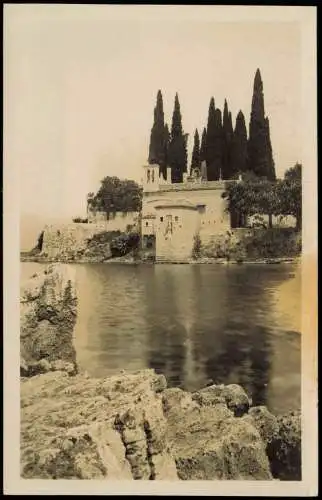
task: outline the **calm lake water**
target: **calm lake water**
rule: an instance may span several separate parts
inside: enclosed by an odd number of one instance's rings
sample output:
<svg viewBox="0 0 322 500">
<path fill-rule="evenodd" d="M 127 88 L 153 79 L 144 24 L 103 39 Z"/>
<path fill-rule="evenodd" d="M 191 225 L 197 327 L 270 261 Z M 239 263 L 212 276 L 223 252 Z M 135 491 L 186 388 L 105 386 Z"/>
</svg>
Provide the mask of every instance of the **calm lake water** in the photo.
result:
<svg viewBox="0 0 322 500">
<path fill-rule="evenodd" d="M 133 370 L 150 367 L 166 375 L 169 386 L 176 386 L 192 391 L 203 387 L 211 380 L 215 383 L 240 383 L 252 397 L 255 405 L 265 404 L 276 414 L 300 407 L 301 287 L 300 267 L 294 264 L 225 266 L 217 265 L 134 265 L 75 264 L 79 298 L 79 314 L 75 332 L 76 346 L 79 365 L 93 376 L 103 377 L 118 372 L 122 369 Z M 43 264 L 21 263 L 21 275 L 23 280 L 41 268 Z"/>
</svg>

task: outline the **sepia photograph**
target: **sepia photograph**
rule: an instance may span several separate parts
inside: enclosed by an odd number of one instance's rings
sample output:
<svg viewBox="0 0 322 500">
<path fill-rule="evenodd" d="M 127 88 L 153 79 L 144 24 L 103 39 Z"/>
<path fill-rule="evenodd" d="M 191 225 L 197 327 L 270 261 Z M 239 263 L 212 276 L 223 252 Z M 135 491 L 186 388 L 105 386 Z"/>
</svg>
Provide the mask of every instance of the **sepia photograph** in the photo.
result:
<svg viewBox="0 0 322 500">
<path fill-rule="evenodd" d="M 317 157 L 316 7 L 302 7 L 49 4 L 4 4 L 4 383 L 5 487 L 7 493 L 40 494 L 168 494 L 313 496 L 317 494 Z"/>
</svg>

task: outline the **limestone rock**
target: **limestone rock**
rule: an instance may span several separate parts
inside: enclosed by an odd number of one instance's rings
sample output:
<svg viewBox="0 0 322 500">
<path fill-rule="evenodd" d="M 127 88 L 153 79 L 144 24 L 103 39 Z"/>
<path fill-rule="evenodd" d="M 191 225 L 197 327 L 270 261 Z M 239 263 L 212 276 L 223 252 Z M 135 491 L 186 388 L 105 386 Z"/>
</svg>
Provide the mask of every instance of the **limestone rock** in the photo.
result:
<svg viewBox="0 0 322 500">
<path fill-rule="evenodd" d="M 68 373 L 69 375 L 73 375 L 77 373 L 77 369 L 76 364 L 67 361 L 57 360 L 50 362 L 46 359 L 42 359 L 38 361 L 32 362 L 28 364 L 21 357 L 20 368 L 20 377 L 29 377 L 34 376 L 39 374 L 43 374 L 52 371 L 62 371 Z"/>
<path fill-rule="evenodd" d="M 161 395 L 156 392 L 164 380 L 151 369 L 140 372 L 120 374 L 106 379 L 94 379 L 81 374 L 70 376 L 64 371 L 51 371 L 21 380 L 21 474 L 23 478 L 55 479 L 71 478 L 78 479 L 177 479 L 176 465 L 166 442 L 166 420 L 163 414 Z M 121 421 L 123 428 L 118 427 Z"/>
<path fill-rule="evenodd" d="M 226 403 L 227 407 L 234 412 L 235 416 L 241 416 L 246 413 L 251 405 L 251 401 L 242 387 L 236 384 L 232 384 L 228 385 L 211 385 L 193 394 L 193 399 L 198 402 L 202 406 L 213 406 L 222 403 Z"/>
<path fill-rule="evenodd" d="M 260 406 L 256 407 L 251 407 L 247 415 L 242 418 L 252 423 L 256 428 L 259 432 L 263 440 L 267 445 L 271 442 L 278 437 L 279 427 L 278 421 L 277 417 L 272 414 L 268 410 L 265 406 Z"/>
<path fill-rule="evenodd" d="M 235 417 L 225 404 L 220 404 L 213 406 L 183 408 L 175 413 L 173 408 L 168 416 L 168 439 L 175 458 L 179 478 L 183 480 L 194 480 L 237 479 L 268 480 L 272 478 L 268 460 L 265 451 L 265 446 L 258 432 L 251 423 Z"/>
<path fill-rule="evenodd" d="M 36 274 L 21 287 L 20 315 L 20 351 L 24 366 L 20 367 L 24 374 L 42 373 L 51 369 L 46 364 L 57 360 L 75 364 L 76 355 L 73 343 L 73 331 L 76 320 L 77 304 L 74 273 L 70 266 L 58 264 L 48 266 L 42 274 Z M 31 370 L 24 369 L 31 364 Z"/>
<path fill-rule="evenodd" d="M 275 478 L 282 480 L 286 480 L 301 481 L 301 416 L 300 411 L 295 411 L 277 418 L 278 428 L 278 434 L 267 447 L 267 454 L 270 460 L 272 473 Z"/>
<path fill-rule="evenodd" d="M 162 398 L 164 412 L 167 417 L 172 417 L 172 420 L 176 415 L 180 419 L 183 412 L 184 412 L 198 408 L 198 404 L 194 402 L 190 393 L 184 391 L 179 388 L 170 388 L 163 391 Z"/>
</svg>

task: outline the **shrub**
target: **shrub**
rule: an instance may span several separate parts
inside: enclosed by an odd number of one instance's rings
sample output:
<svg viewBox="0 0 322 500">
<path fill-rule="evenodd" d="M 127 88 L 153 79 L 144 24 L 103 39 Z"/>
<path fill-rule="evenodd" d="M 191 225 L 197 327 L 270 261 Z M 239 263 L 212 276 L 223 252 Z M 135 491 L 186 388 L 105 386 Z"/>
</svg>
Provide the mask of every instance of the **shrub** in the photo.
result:
<svg viewBox="0 0 322 500">
<path fill-rule="evenodd" d="M 301 237 L 295 229 L 291 228 L 274 228 L 265 230 L 261 229 L 255 230 L 251 236 L 245 238 L 245 245 L 247 256 L 253 258 L 288 257 L 292 257 L 300 254 L 301 250 Z"/>
<path fill-rule="evenodd" d="M 98 244 L 103 244 L 110 243 L 116 238 L 122 234 L 119 230 L 115 230 L 117 231 L 106 231 L 95 234 L 90 238 L 87 241 L 89 246 L 94 246 Z"/>
<path fill-rule="evenodd" d="M 137 249 L 139 245 L 140 238 L 139 234 L 135 232 L 125 233 L 121 234 L 115 238 L 111 241 L 110 246 L 111 252 L 113 257 L 117 257 L 125 255 L 131 251 Z"/>
<path fill-rule="evenodd" d="M 201 254 L 202 243 L 201 242 L 200 236 L 201 235 L 197 234 L 195 236 L 194 234 L 194 239 L 192 252 L 192 256 L 195 260 L 196 259 L 200 258 Z"/>
<path fill-rule="evenodd" d="M 71 220 L 75 223 L 88 223 L 88 218 L 86 218 L 76 217 Z"/>
</svg>

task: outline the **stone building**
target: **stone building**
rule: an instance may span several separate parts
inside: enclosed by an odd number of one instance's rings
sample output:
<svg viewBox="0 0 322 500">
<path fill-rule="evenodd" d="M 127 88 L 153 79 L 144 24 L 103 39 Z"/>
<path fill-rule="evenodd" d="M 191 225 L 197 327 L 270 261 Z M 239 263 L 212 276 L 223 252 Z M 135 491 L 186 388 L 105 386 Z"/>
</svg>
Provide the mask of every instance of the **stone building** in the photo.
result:
<svg viewBox="0 0 322 500">
<path fill-rule="evenodd" d="M 142 245 L 143 249 L 151 252 L 156 261 L 188 261 L 192 256 L 195 239 L 197 234 L 202 243 L 206 243 L 216 235 L 224 234 L 231 228 L 230 217 L 226 210 L 226 202 L 222 195 L 225 190 L 226 181 L 207 181 L 205 165 L 203 165 L 201 171 L 195 170 L 191 176 L 184 174 L 183 183 L 171 183 L 171 169 L 167 169 L 167 181 L 159 174 L 159 165 L 148 165 L 144 167 L 143 188 L 143 201 L 141 222 L 142 236 Z"/>
</svg>

